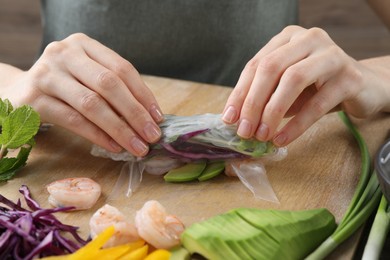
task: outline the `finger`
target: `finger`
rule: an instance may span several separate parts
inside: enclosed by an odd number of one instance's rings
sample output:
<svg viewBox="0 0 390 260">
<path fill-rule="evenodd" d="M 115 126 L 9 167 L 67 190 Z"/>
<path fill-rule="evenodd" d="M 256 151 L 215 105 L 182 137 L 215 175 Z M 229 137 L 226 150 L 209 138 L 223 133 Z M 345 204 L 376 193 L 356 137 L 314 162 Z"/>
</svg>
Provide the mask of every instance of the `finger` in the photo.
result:
<svg viewBox="0 0 390 260">
<path fill-rule="evenodd" d="M 117 75 L 103 66 L 88 58 L 80 56 L 79 58 L 73 59 L 67 63 L 67 68 L 72 75 L 76 77 L 79 81 L 104 98 L 104 100 L 108 102 L 109 106 L 105 104 L 104 109 L 113 110 L 109 107 L 113 107 L 128 123 L 143 139 L 150 143 L 158 141 L 161 136 L 161 131 L 157 124 L 142 104 L 136 99 Z M 97 98 L 97 96 L 91 96 L 93 93 L 79 93 L 87 97 Z M 94 121 L 99 120 L 95 116 L 101 114 L 88 115 L 94 117 Z M 87 109 L 85 112 L 90 113 Z"/>
<path fill-rule="evenodd" d="M 307 103 L 303 105 L 302 109 L 274 136 L 273 141 L 275 145 L 280 146 L 284 146 L 290 143 L 303 134 L 306 130 L 323 116 L 330 111 L 344 100 L 345 96 L 340 93 L 337 88 L 338 84 L 334 84 L 331 79 L 330 81 L 326 83 Z"/>
<path fill-rule="evenodd" d="M 121 119 L 111 108 L 104 99 L 97 94 L 66 75 L 64 75 L 55 80 L 56 84 L 50 84 L 50 87 L 45 86 L 41 86 L 41 89 L 47 94 L 63 101 L 69 105 L 81 115 L 101 129 L 125 149 L 137 156 L 144 156 L 148 151 L 148 147 L 135 133 L 128 124 Z M 79 117 L 73 112 L 73 117 L 77 119 Z M 84 126 L 80 124 L 78 127 L 82 128 Z M 83 123 L 84 121 L 79 122 Z"/>
<path fill-rule="evenodd" d="M 131 63 L 124 59 L 118 54 L 109 48 L 101 44 L 97 41 L 88 37 L 85 41 L 82 41 L 84 49 L 89 57 L 116 74 L 125 84 L 125 85 L 135 97 L 146 109 L 157 123 L 162 122 L 163 120 L 163 115 L 159 106 L 153 94 L 141 78 L 138 72 Z"/>
<path fill-rule="evenodd" d="M 330 78 L 339 70 L 341 63 L 338 57 L 330 54 L 328 50 L 312 55 L 311 55 L 304 59 L 297 62 L 286 69 L 281 78 L 279 83 L 272 96 L 265 107 L 262 116 L 262 124 L 267 126 L 268 130 L 268 135 L 266 139 L 272 137 L 283 119 L 287 114 L 287 113 L 302 94 L 308 88 L 314 83 L 318 86 L 322 85 L 324 81 Z M 260 128 L 256 134 L 256 138 L 260 138 Z"/>
<path fill-rule="evenodd" d="M 246 97 L 243 104 L 240 115 L 240 121 L 237 134 L 245 138 L 251 138 L 257 129 L 256 137 L 260 140 L 266 140 L 269 136 L 269 126 L 266 124 L 259 125 L 262 113 L 267 103 L 273 94 L 282 76 L 287 68 L 307 57 L 314 48 L 316 43 L 310 43 L 303 45 L 298 41 L 290 41 L 262 58 L 258 63 L 256 73 L 247 96 Z"/>
<path fill-rule="evenodd" d="M 256 73 L 259 61 L 265 56 L 281 46 L 289 42 L 293 34 L 304 31 L 303 27 L 295 26 L 289 26 L 271 39 L 247 64 L 241 73 L 238 81 L 236 85 L 228 99 L 223 111 L 223 114 L 222 118 L 224 122 L 230 124 L 235 123 L 239 119 L 242 106 L 247 95 Z"/>
<path fill-rule="evenodd" d="M 75 133 L 80 136 L 85 138 L 98 145 L 112 152 L 120 152 L 123 148 L 103 131 L 94 124 L 92 123 L 78 112 L 68 105 L 57 99 L 46 95 L 40 98 L 35 102 L 34 107 L 39 112 L 41 117 L 45 122 L 49 122 L 62 127 Z"/>
<path fill-rule="evenodd" d="M 292 117 L 293 116 L 298 113 L 304 104 L 310 99 L 318 92 L 317 88 L 315 84 L 312 84 L 304 89 L 288 110 L 284 116 L 284 118 Z M 267 105 L 266 108 L 267 110 Z"/>
<path fill-rule="evenodd" d="M 279 33 L 273 37 L 272 37 L 270 41 L 265 45 L 260 50 L 255 56 L 254 58 L 259 60 L 263 58 L 265 56 L 274 51 L 280 47 L 290 42 L 295 36 L 303 34 L 308 31 L 308 30 L 302 27 L 294 25 L 292 25 L 285 28 Z"/>
<path fill-rule="evenodd" d="M 248 64 L 247 67 L 243 70 L 241 74 L 238 82 L 229 97 L 225 105 L 225 107 L 222 113 L 222 120 L 228 124 L 232 124 L 236 122 L 239 118 L 242 105 L 246 97 L 253 79 L 254 72 L 252 68 L 248 68 Z"/>
</svg>

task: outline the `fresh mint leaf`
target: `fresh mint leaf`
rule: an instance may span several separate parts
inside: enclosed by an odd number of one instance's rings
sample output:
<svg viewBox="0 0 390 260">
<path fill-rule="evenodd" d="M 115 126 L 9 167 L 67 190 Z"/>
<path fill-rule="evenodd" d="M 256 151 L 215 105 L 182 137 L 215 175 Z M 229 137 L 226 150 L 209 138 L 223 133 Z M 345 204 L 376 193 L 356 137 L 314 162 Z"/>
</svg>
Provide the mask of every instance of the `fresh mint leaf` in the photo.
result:
<svg viewBox="0 0 390 260">
<path fill-rule="evenodd" d="M 5 181 L 10 179 L 15 175 L 16 171 L 20 169 L 26 165 L 28 157 L 32 148 L 32 146 L 29 146 L 25 147 L 21 147 L 18 154 L 16 158 L 2 158 L 0 161 L 0 181 Z"/>
<path fill-rule="evenodd" d="M 9 180 L 15 175 L 15 171 L 7 171 L 1 174 L 0 175 L 0 181 L 5 181 Z"/>
<path fill-rule="evenodd" d="M 13 109 L 13 107 L 11 103 L 10 103 L 8 99 L 4 100 L 4 101 L 0 99 L 0 126 L 2 126 L 2 123 L 4 120 L 10 113 Z"/>
<path fill-rule="evenodd" d="M 39 128 L 40 120 L 39 114 L 33 110 L 30 106 L 24 106 L 14 109 L 11 103 L 7 100 L 0 100 L 0 181 L 5 181 L 11 179 L 17 171 L 26 165 L 28 157 L 32 148 L 35 144 L 34 136 L 35 136 Z M 17 157 L 7 157 L 9 149 L 20 149 L 14 151 L 18 152 Z"/>
<path fill-rule="evenodd" d="M 9 158 L 5 157 L 7 158 L 2 158 L 0 161 L 0 173 L 1 175 L 4 171 L 5 172 L 14 167 L 18 160 L 17 158 Z"/>
<path fill-rule="evenodd" d="M 39 128 L 40 122 L 40 118 L 38 113 L 34 111 L 31 107 L 25 105 L 14 110 L 4 119 L 2 127 L 2 133 L 0 137 L 0 143 L 7 148 L 11 149 L 15 149 L 21 146 L 29 141 L 37 132 Z"/>
<path fill-rule="evenodd" d="M 32 147 L 35 146 L 36 142 L 35 143 L 34 135 L 30 140 L 26 142 L 26 145 L 28 145 Z"/>
</svg>

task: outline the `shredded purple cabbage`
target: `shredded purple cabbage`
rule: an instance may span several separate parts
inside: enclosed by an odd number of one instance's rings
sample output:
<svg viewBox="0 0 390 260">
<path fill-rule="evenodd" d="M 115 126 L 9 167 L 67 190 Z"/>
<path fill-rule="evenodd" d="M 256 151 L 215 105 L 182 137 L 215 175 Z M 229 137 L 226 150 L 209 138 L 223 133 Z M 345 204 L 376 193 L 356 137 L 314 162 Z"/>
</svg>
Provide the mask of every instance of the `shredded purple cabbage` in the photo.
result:
<svg viewBox="0 0 390 260">
<path fill-rule="evenodd" d="M 170 157 L 182 159 L 201 160 L 199 159 L 218 160 L 234 159 L 243 158 L 249 158 L 249 156 L 244 155 L 237 152 L 219 148 L 212 147 L 208 147 L 204 145 L 192 144 L 185 144 L 177 145 L 175 144 L 161 143 L 161 145 L 165 150 L 165 155 L 169 155 Z"/>
<path fill-rule="evenodd" d="M 176 140 L 169 143 L 165 142 L 164 140 L 160 140 L 157 144 L 153 146 L 151 151 L 148 156 L 161 155 L 169 156 L 173 158 L 177 158 L 184 161 L 188 160 L 188 161 L 205 159 L 212 160 L 240 159 L 250 158 L 250 156 L 236 151 L 231 149 L 220 147 L 204 142 L 191 142 L 191 138 L 195 137 L 210 131 L 210 129 L 203 129 L 185 134 L 178 136 Z"/>
<path fill-rule="evenodd" d="M 28 260 L 37 257 L 42 257 L 56 255 L 62 255 L 72 253 L 88 242 L 80 237 L 77 232 L 78 227 L 67 225 L 60 222 L 52 213 L 72 210 L 75 207 L 66 207 L 47 209 L 41 208 L 39 204 L 33 199 L 27 186 L 22 185 L 19 191 L 22 194 L 29 209 L 23 208 L 19 199 L 16 204 L 0 194 L 0 259 L 23 259 Z"/>
</svg>

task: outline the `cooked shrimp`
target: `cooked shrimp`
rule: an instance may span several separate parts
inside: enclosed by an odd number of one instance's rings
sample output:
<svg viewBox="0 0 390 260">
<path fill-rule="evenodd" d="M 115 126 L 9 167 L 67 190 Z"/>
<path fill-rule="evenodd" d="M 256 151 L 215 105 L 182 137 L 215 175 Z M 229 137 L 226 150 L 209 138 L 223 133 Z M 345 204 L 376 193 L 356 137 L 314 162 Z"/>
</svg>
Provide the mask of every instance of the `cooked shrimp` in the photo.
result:
<svg viewBox="0 0 390 260">
<path fill-rule="evenodd" d="M 226 176 L 233 177 L 237 177 L 237 175 L 233 167 L 232 168 L 232 163 L 230 161 L 226 161 L 228 162 L 225 162 L 225 167 L 224 172 Z"/>
<path fill-rule="evenodd" d="M 182 166 L 184 163 L 178 159 L 169 157 L 167 156 L 155 156 L 150 159 L 144 162 L 145 167 L 145 171 L 150 174 L 157 175 L 161 175 L 166 173 L 170 170 Z"/>
<path fill-rule="evenodd" d="M 55 207 L 74 206 L 78 210 L 91 208 L 96 202 L 100 196 L 101 192 L 101 188 L 100 185 L 91 179 L 87 178 L 66 178 L 68 179 L 59 180 L 47 185 L 47 189 L 50 194 L 48 199 L 50 204 Z"/>
<path fill-rule="evenodd" d="M 158 202 L 154 200 L 146 202 L 142 208 L 136 213 L 135 220 L 136 227 L 141 238 L 145 240 L 148 243 L 156 248 L 160 248 L 167 249 L 174 247 L 180 243 L 180 235 L 184 230 L 184 226 L 182 222 L 176 217 L 172 215 L 168 215 L 164 207 Z"/>
<path fill-rule="evenodd" d="M 125 216 L 116 208 L 108 204 L 106 204 L 101 208 L 94 213 L 89 222 L 90 228 L 91 237 L 93 238 L 110 226 L 114 225 L 115 231 L 114 235 L 106 243 L 103 247 L 110 247 L 140 240 L 140 238 L 134 225 L 125 219 Z"/>
</svg>

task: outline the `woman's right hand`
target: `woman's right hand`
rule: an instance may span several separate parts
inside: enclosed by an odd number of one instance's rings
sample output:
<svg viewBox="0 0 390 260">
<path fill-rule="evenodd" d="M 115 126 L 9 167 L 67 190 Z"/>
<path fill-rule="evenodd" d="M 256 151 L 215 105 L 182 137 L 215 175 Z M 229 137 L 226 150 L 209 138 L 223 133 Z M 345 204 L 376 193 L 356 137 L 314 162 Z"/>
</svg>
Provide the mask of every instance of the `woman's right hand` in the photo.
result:
<svg viewBox="0 0 390 260">
<path fill-rule="evenodd" d="M 40 114 L 42 122 L 51 123 L 61 126 L 113 152 L 118 152 L 123 148 L 127 150 L 136 156 L 145 156 L 148 151 L 148 144 L 158 141 L 161 136 L 161 131 L 157 123 L 163 121 L 163 115 L 155 98 L 131 63 L 121 57 L 112 50 L 83 34 L 76 33 L 61 41 L 50 43 L 35 64 L 27 71 L 18 73 L 17 77 L 2 88 L 2 99 L 8 98 L 15 107 L 26 104 L 30 105 Z"/>
</svg>

